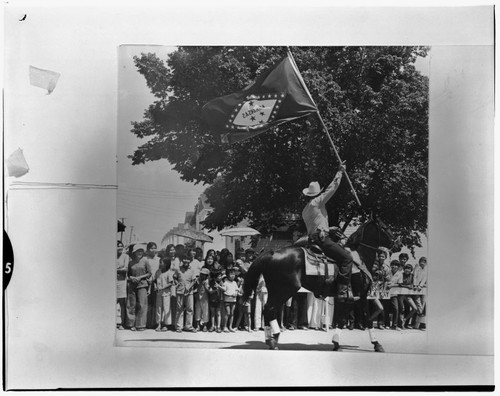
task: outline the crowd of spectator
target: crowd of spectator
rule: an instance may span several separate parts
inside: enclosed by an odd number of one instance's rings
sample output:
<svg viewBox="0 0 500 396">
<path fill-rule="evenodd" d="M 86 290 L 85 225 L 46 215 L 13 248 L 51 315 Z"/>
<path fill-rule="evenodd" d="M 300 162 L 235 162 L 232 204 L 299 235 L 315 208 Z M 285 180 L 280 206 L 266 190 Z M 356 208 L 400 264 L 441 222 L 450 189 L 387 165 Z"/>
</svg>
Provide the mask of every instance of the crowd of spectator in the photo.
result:
<svg viewBox="0 0 500 396">
<path fill-rule="evenodd" d="M 258 331 L 264 328 L 263 310 L 268 294 L 262 275 L 249 301 L 242 300 L 244 276 L 255 258 L 255 251 L 251 248 L 246 250 L 240 249 L 235 252 L 235 256 L 227 249 L 216 251 L 210 248 L 204 256 L 202 248 L 188 248 L 183 245 L 170 245 L 159 251 L 155 243 L 132 245 L 126 250 L 119 240 L 117 246 L 117 304 L 118 310 L 117 329 L 122 330 L 141 331 L 152 329 L 157 331 L 194 332 L 213 332 Z M 387 251 L 381 250 L 372 268 L 373 283 L 369 299 L 369 320 L 377 328 L 399 330 L 417 328 L 425 331 L 425 319 L 427 276 L 427 260 L 422 256 L 416 264 L 409 263 L 409 256 L 404 253 L 392 259 Z M 367 323 L 360 302 L 338 304 L 335 308 L 333 298 L 319 299 L 309 292 L 299 292 L 285 303 L 278 314 L 278 321 L 282 329 L 325 330 L 327 326 L 363 330 Z M 323 318 L 329 318 L 328 324 Z"/>
</svg>

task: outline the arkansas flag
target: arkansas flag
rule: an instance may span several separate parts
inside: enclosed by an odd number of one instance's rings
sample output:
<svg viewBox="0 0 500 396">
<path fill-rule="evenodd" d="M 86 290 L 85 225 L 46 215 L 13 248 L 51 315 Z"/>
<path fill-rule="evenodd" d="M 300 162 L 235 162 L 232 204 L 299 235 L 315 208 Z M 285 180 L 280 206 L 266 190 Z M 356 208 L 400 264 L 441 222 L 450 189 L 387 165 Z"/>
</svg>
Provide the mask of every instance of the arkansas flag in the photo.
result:
<svg viewBox="0 0 500 396">
<path fill-rule="evenodd" d="M 260 75 L 255 81 L 241 91 L 217 98 L 204 105 L 202 109 L 203 116 L 213 131 L 220 132 L 223 143 L 234 143 L 257 135 L 274 126 L 317 112 L 317 108 L 303 84 L 299 73 L 291 57 L 287 56 Z"/>
</svg>

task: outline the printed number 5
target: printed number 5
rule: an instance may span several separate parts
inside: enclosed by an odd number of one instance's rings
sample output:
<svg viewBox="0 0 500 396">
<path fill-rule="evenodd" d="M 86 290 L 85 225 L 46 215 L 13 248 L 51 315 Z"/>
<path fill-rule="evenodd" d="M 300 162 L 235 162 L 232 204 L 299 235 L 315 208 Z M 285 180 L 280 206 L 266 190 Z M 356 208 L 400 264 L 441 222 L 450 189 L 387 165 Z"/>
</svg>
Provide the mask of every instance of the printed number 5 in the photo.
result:
<svg viewBox="0 0 500 396">
<path fill-rule="evenodd" d="M 8 262 L 7 261 L 5 269 L 5 273 L 7 274 L 11 273 L 12 269 L 12 263 Z"/>
</svg>

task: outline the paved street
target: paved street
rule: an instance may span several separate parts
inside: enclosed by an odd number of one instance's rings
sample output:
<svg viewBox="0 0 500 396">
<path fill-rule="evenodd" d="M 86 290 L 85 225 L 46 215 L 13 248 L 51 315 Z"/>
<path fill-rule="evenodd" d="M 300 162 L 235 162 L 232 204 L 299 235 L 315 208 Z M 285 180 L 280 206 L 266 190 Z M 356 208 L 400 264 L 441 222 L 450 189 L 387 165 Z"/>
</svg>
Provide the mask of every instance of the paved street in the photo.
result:
<svg viewBox="0 0 500 396">
<path fill-rule="evenodd" d="M 187 332 L 179 333 L 170 331 L 166 332 L 157 332 L 153 330 L 146 330 L 142 332 L 133 332 L 129 330 L 117 331 L 116 345 L 131 347 L 145 346 L 149 347 L 188 348 L 237 349 L 268 349 L 264 341 L 264 331 L 249 332 L 243 331 L 238 331 L 234 333 L 213 333 L 205 332 L 191 333 Z M 285 330 L 280 337 L 280 349 L 296 351 L 302 350 L 323 351 L 331 351 L 333 331 L 307 330 Z M 427 332 L 419 330 L 375 330 L 378 340 L 384 347 L 386 352 L 403 353 L 420 353 L 422 346 L 426 344 Z M 370 342 L 368 331 L 341 329 L 340 342 L 343 351 L 362 352 L 372 352 L 373 348 Z"/>
</svg>

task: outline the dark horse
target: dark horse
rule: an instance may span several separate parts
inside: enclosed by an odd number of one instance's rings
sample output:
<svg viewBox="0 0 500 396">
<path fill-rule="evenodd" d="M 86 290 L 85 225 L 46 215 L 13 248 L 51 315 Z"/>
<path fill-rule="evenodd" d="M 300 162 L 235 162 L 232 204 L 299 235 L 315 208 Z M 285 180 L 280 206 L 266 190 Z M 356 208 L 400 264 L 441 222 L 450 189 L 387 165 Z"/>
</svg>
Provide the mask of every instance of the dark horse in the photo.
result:
<svg viewBox="0 0 500 396">
<path fill-rule="evenodd" d="M 277 314 L 282 306 L 291 297 L 302 287 L 318 295 L 324 294 L 324 281 L 318 276 L 305 275 L 305 260 L 303 248 L 295 246 L 289 246 L 274 252 L 266 252 L 260 255 L 250 267 L 245 277 L 243 298 L 248 299 L 255 288 L 262 273 L 268 290 L 268 300 L 264 307 L 264 317 L 266 344 L 272 349 L 277 349 L 280 329 L 277 323 Z M 372 331 L 372 324 L 367 321 L 368 305 L 367 296 L 372 283 L 370 272 L 376 257 L 378 247 L 382 246 L 391 249 L 395 247 L 395 241 L 390 230 L 379 219 L 371 219 L 359 227 L 347 240 L 345 247 L 357 252 L 368 271 L 361 271 L 361 298 L 358 302 L 361 306 L 365 324 L 369 329 L 370 338 L 375 350 L 383 353 L 383 347 L 375 338 Z M 336 332 L 333 339 L 334 351 L 339 349 L 338 334 Z M 327 295 L 334 296 L 335 283 Z"/>
</svg>

